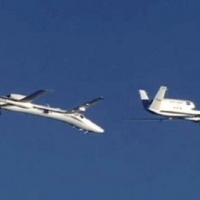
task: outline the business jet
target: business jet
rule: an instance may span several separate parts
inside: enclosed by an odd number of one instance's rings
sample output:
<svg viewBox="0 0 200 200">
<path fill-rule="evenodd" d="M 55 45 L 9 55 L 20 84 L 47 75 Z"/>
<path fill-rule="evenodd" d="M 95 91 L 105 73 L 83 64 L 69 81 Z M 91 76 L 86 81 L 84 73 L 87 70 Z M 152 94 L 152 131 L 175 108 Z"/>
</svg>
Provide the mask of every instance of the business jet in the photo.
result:
<svg viewBox="0 0 200 200">
<path fill-rule="evenodd" d="M 39 97 L 49 91 L 45 90 L 39 90 L 27 96 L 19 94 L 11 94 L 4 96 L 0 96 L 0 110 L 5 110 L 14 111 L 31 114 L 40 116 L 54 119 L 70 124 L 72 127 L 77 128 L 85 133 L 90 132 L 99 133 L 103 133 L 104 129 L 85 117 L 82 112 L 86 111 L 88 108 L 103 100 L 103 97 L 100 97 L 88 102 L 81 105 L 70 110 L 65 110 L 63 109 L 50 107 L 48 104 L 47 106 L 35 104 L 32 102 Z"/>
<path fill-rule="evenodd" d="M 146 91 L 142 89 L 139 90 L 140 98 L 142 102 L 143 106 L 145 110 L 151 113 L 159 116 L 163 118 L 158 118 L 140 119 L 143 120 L 160 120 L 158 121 L 168 120 L 181 119 L 188 120 L 196 122 L 200 122 L 200 110 L 195 110 L 196 106 L 195 105 L 192 101 L 188 100 L 165 98 L 166 91 L 168 90 L 166 86 L 161 86 L 158 91 L 154 98 L 155 99 L 150 100 Z"/>
</svg>

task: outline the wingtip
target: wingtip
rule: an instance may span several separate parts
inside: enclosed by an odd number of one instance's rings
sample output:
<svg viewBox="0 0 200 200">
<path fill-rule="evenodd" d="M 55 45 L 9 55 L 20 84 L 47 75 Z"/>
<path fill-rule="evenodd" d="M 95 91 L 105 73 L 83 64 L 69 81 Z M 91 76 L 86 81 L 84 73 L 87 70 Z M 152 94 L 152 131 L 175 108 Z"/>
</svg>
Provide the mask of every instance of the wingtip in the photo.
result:
<svg viewBox="0 0 200 200">
<path fill-rule="evenodd" d="M 101 97 L 97 97 L 96 99 L 93 99 L 98 101 L 100 100 L 103 100 L 105 98 L 103 96 L 99 96 Z"/>
<path fill-rule="evenodd" d="M 53 92 L 55 91 L 52 89 L 42 89 L 42 91 L 46 92 L 50 92 L 48 93 Z"/>
</svg>

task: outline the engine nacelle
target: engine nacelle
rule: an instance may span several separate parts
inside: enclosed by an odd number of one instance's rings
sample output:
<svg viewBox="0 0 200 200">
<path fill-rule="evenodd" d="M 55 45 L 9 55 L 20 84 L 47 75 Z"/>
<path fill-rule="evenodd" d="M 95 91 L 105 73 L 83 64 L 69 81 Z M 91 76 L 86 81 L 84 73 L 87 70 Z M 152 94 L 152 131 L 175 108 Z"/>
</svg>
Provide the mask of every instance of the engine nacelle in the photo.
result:
<svg viewBox="0 0 200 200">
<path fill-rule="evenodd" d="M 17 94 L 10 94 L 6 96 L 13 100 L 20 100 L 26 97 L 25 95 Z"/>
</svg>

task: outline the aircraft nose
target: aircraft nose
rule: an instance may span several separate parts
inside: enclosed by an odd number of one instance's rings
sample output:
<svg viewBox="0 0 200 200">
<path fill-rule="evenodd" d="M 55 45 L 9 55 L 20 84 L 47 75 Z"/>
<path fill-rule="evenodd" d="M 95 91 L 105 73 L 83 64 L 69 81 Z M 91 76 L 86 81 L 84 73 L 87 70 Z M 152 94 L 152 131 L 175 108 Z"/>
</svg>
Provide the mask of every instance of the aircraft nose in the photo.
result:
<svg viewBox="0 0 200 200">
<path fill-rule="evenodd" d="M 104 131 L 104 129 L 98 125 L 93 122 L 89 120 L 88 121 L 88 126 L 89 124 L 88 130 L 92 131 L 90 132 L 103 133 Z"/>
<path fill-rule="evenodd" d="M 104 129 L 100 127 L 98 127 L 98 131 L 96 132 L 103 133 L 104 131 Z"/>
<path fill-rule="evenodd" d="M 93 130 L 94 132 L 99 133 L 103 133 L 104 131 L 104 129 L 99 126 L 95 124 L 94 123 Z"/>
</svg>

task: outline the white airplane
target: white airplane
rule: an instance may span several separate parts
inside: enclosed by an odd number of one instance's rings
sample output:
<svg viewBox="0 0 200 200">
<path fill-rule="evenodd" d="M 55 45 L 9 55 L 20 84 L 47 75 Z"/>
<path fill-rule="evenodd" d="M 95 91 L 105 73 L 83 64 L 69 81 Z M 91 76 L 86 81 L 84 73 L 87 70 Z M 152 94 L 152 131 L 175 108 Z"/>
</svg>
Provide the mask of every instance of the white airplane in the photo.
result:
<svg viewBox="0 0 200 200">
<path fill-rule="evenodd" d="M 74 108 L 70 110 L 65 110 L 58 108 L 53 108 L 53 107 L 34 104 L 32 102 L 39 97 L 49 91 L 45 90 L 39 90 L 27 96 L 19 94 L 10 94 L 6 96 L 0 96 L 0 109 L 4 109 L 7 110 L 20 112 L 27 113 L 40 116 L 54 119 L 65 122 L 73 126 L 86 133 L 88 132 L 103 133 L 104 129 L 99 126 L 88 119 L 81 113 L 85 111 L 91 106 L 92 106 L 97 103 L 103 99 L 103 97 L 100 97 L 86 103 L 80 106 Z"/>
<path fill-rule="evenodd" d="M 167 92 L 167 87 L 165 86 L 161 86 L 158 91 L 153 100 L 150 100 L 146 91 L 144 90 L 139 90 L 140 97 L 143 105 L 144 109 L 149 112 L 164 117 L 159 119 L 158 118 L 142 119 L 145 120 L 160 120 L 158 121 L 166 120 L 179 119 L 183 119 L 192 121 L 196 122 L 200 122 L 200 110 L 195 110 L 195 105 L 192 101 L 186 100 L 173 99 L 165 98 L 166 90 Z"/>
</svg>

